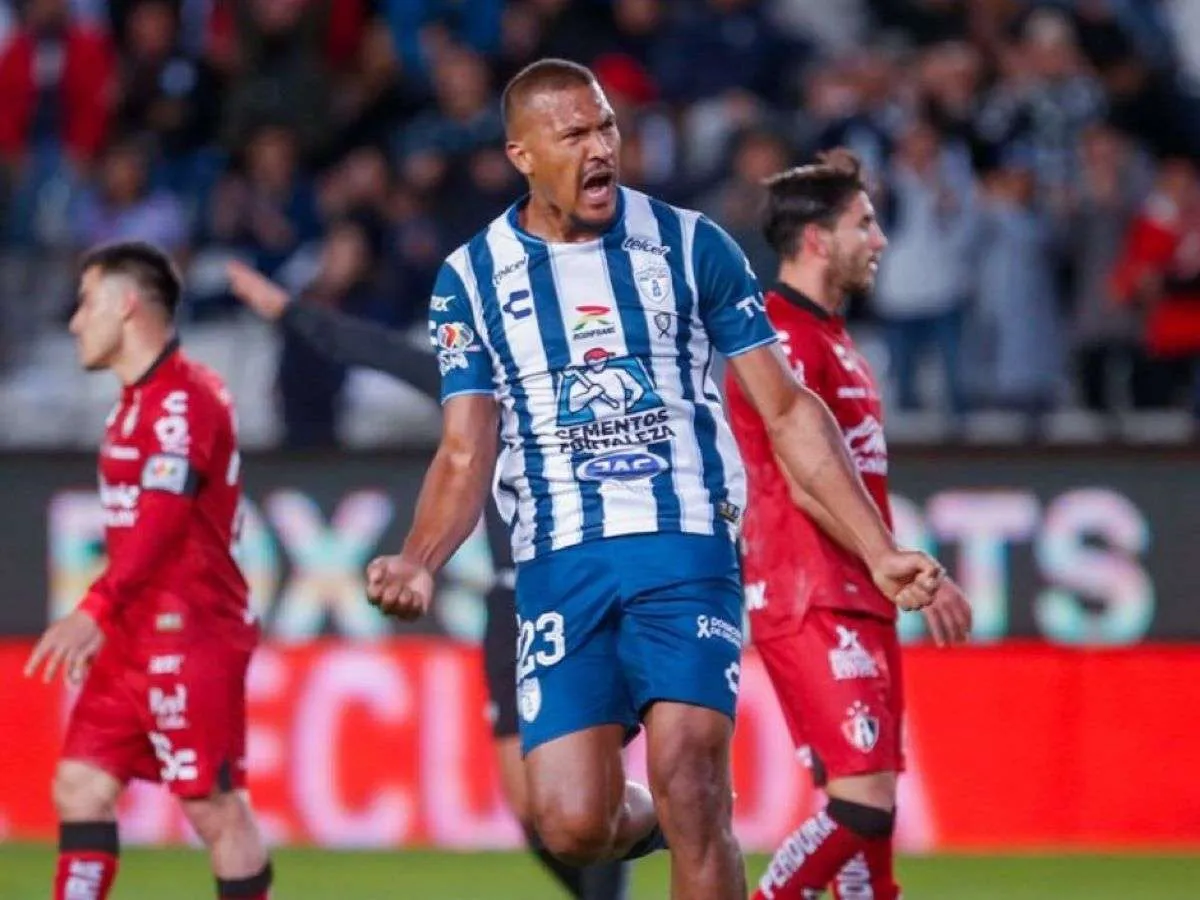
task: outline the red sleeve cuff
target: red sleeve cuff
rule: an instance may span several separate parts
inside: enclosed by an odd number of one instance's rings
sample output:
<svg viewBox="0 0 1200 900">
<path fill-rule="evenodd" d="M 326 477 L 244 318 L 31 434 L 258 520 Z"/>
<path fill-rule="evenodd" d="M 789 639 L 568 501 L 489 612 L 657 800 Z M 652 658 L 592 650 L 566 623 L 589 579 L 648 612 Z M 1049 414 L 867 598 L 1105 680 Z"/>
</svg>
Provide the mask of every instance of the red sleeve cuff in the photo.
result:
<svg viewBox="0 0 1200 900">
<path fill-rule="evenodd" d="M 79 604 L 77 609 L 87 613 L 102 627 L 106 625 L 112 605 L 108 597 L 93 589 L 84 598 Z"/>
</svg>

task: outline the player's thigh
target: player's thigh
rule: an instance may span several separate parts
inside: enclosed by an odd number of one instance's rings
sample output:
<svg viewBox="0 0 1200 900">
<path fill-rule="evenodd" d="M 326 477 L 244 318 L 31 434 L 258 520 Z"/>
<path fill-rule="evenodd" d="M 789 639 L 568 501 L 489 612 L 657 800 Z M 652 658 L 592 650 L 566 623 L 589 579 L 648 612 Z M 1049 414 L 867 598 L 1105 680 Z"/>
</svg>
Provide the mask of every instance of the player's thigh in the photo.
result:
<svg viewBox="0 0 1200 900">
<path fill-rule="evenodd" d="M 532 825 L 532 812 L 530 804 L 525 762 L 522 757 L 519 737 L 514 734 L 508 736 L 495 738 L 493 744 L 502 791 L 511 812 L 524 829 Z"/>
<path fill-rule="evenodd" d="M 529 804 L 536 826 L 545 840 L 553 840 L 555 831 L 576 834 L 608 831 L 615 823 L 625 793 L 625 776 L 622 751 L 627 729 L 621 725 L 608 724 L 577 730 L 541 743 L 525 756 Z"/>
<path fill-rule="evenodd" d="M 718 712 L 733 722 L 740 683 L 742 636 L 741 628 L 743 596 L 737 559 L 732 544 L 725 538 L 684 535 L 665 535 L 630 546 L 623 565 L 631 588 L 623 603 L 619 643 L 620 657 L 636 707 L 643 716 L 654 703 L 666 701 L 700 707 Z"/>
<path fill-rule="evenodd" d="M 509 586 L 496 586 L 487 596 L 487 619 L 482 645 L 484 670 L 488 695 L 487 715 L 494 739 L 500 740 L 516 737 L 519 733 L 516 697 L 516 661 L 518 630 L 515 591 Z"/>
<path fill-rule="evenodd" d="M 800 632 L 759 643 L 758 650 L 798 747 L 806 744 L 831 783 L 838 778 L 899 771 L 903 764 L 900 749 L 901 717 L 895 702 L 900 673 L 887 647 L 896 639 L 893 625 L 871 617 L 845 614 L 825 609 L 813 609 L 807 614 Z"/>
<path fill-rule="evenodd" d="M 695 826 L 717 826 L 727 822 L 732 813 L 732 791 L 730 757 L 733 729 L 733 720 L 724 713 L 704 706 L 660 700 L 651 706 L 645 716 L 647 759 L 650 787 L 661 818 L 668 827 L 679 826 L 681 817 L 692 821 Z"/>
<path fill-rule="evenodd" d="M 142 674 L 113 642 L 102 648 L 91 668 L 69 715 L 60 759 L 106 773 L 117 783 L 122 785 L 144 769 L 147 755 L 146 737 L 139 706 L 144 702 L 140 688 L 143 683 Z M 60 784 L 56 778 L 55 794 L 58 799 L 66 799 L 66 792 L 81 781 L 81 777 Z M 80 770 L 73 767 L 66 772 L 79 774 Z"/>
<path fill-rule="evenodd" d="M 148 664 L 149 687 L 144 711 L 148 738 L 157 767 L 157 778 L 176 796 L 186 800 L 206 798 L 215 793 L 229 793 L 245 787 L 246 696 L 245 681 L 250 658 L 249 651 L 228 647 L 216 639 L 205 639 L 155 647 Z"/>
<path fill-rule="evenodd" d="M 516 672 L 517 711 L 523 751 L 526 755 L 541 745 L 573 733 L 605 725 L 632 726 L 636 719 L 623 673 L 618 665 L 617 640 L 619 591 L 612 558 L 599 547 L 587 544 L 554 553 L 520 566 L 517 577 L 518 626 Z"/>
</svg>

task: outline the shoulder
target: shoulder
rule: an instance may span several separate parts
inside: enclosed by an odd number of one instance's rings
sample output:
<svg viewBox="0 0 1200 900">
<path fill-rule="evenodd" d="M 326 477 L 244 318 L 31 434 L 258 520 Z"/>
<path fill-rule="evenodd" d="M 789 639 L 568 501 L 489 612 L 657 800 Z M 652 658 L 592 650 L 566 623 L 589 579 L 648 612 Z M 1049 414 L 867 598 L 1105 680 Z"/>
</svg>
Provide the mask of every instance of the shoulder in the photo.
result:
<svg viewBox="0 0 1200 900">
<path fill-rule="evenodd" d="M 205 414 L 217 414 L 232 408 L 232 399 L 224 380 L 215 370 L 181 353 L 176 367 L 172 370 L 171 377 L 163 379 L 157 386 L 158 392 L 162 395 L 164 408 L 170 407 L 177 414 L 184 414 L 189 411 Z"/>
</svg>

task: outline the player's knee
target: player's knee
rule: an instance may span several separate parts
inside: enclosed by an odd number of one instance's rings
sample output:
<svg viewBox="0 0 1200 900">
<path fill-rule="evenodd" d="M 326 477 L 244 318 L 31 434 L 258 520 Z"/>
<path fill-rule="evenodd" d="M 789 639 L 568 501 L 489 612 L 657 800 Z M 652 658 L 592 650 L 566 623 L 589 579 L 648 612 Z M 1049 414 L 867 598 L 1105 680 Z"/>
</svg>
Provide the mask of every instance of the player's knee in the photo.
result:
<svg viewBox="0 0 1200 900">
<path fill-rule="evenodd" d="M 732 796 L 729 775 L 729 735 L 726 729 L 703 728 L 681 728 L 656 743 L 651 766 L 651 786 L 656 802 L 671 819 L 687 818 L 696 829 L 707 830 L 718 829 L 731 813 Z"/>
<path fill-rule="evenodd" d="M 113 818 L 120 789 L 119 783 L 105 772 L 87 764 L 71 761 L 64 761 L 58 765 L 52 783 L 52 798 L 60 821 L 92 821 Z"/>
<path fill-rule="evenodd" d="M 897 778 L 895 772 L 885 771 L 831 779 L 825 787 L 827 796 L 851 803 L 884 811 L 890 811 L 895 807 L 897 783 Z"/>
<path fill-rule="evenodd" d="M 235 840 L 246 828 L 253 828 L 253 819 L 247 806 L 238 793 L 227 792 L 214 794 L 206 798 L 186 800 L 182 802 L 183 811 L 196 834 L 205 845 L 211 847 L 221 841 Z"/>
<path fill-rule="evenodd" d="M 582 866 L 606 859 L 610 856 L 616 837 L 616 820 L 608 811 L 597 804 L 587 803 L 581 797 L 565 795 L 538 802 L 534 808 L 534 824 L 543 844 L 554 856 L 571 865 Z"/>
</svg>

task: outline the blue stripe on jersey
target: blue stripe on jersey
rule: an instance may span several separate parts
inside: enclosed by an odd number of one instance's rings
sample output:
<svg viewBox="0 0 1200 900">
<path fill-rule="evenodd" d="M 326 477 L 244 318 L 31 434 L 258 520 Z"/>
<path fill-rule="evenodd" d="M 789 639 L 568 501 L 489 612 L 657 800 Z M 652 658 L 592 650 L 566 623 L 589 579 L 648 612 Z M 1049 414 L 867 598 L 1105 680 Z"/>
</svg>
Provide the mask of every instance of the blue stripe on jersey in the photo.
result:
<svg viewBox="0 0 1200 900">
<path fill-rule="evenodd" d="M 611 240 L 614 251 L 609 253 L 607 240 L 604 258 L 625 337 L 628 355 L 645 358 L 649 364 L 653 356 L 653 350 L 629 253 L 620 248 L 627 235 L 627 220 L 623 215 Z M 680 500 L 673 483 L 675 460 L 671 441 L 663 441 L 646 447 L 668 462 L 668 468 L 651 479 L 652 492 L 656 502 L 657 527 L 660 531 L 678 530 L 683 520 Z M 632 292 L 633 304 L 623 304 L 620 299 Z M 653 364 L 648 366 L 648 374 L 653 378 Z M 656 390 L 662 391 L 662 386 L 655 384 Z"/>
<path fill-rule="evenodd" d="M 468 253 L 480 298 L 481 308 L 491 344 L 503 365 L 508 385 L 512 395 L 524 457 L 524 467 L 530 490 L 535 500 L 535 539 L 548 539 L 552 533 L 553 515 L 551 494 L 544 474 L 545 462 L 540 445 L 534 432 L 528 397 L 505 333 L 500 304 L 493 285 L 494 262 L 487 241 L 488 233 L 486 229 L 473 238 L 468 245 Z"/>
<path fill-rule="evenodd" d="M 571 364 L 571 355 L 560 303 L 553 265 L 547 246 L 542 242 L 528 239 L 523 232 L 517 231 L 529 255 L 528 276 L 541 339 L 549 372 L 564 372 Z M 582 538 L 588 540 L 603 536 L 603 510 L 599 481 L 577 479 L 581 500 Z M 552 549 L 553 529 L 549 529 L 542 539 L 535 539 L 535 555 Z M 573 474 L 584 460 L 584 455 L 577 452 L 572 454 L 571 467 Z"/>
<path fill-rule="evenodd" d="M 667 255 L 672 279 L 677 313 L 676 347 L 684 400 L 693 405 L 695 433 L 703 467 L 705 486 L 709 495 L 714 533 L 720 533 L 716 516 L 718 502 L 723 501 L 726 495 L 724 466 L 718 450 L 715 420 L 711 412 L 695 394 L 692 369 L 694 364 L 690 347 L 693 314 L 700 298 L 692 296 L 684 269 L 682 226 L 679 214 L 665 203 L 651 197 L 651 207 L 659 228 L 663 244 L 680 249 L 680 253 Z M 691 260 L 695 261 L 694 246 Z"/>
</svg>

